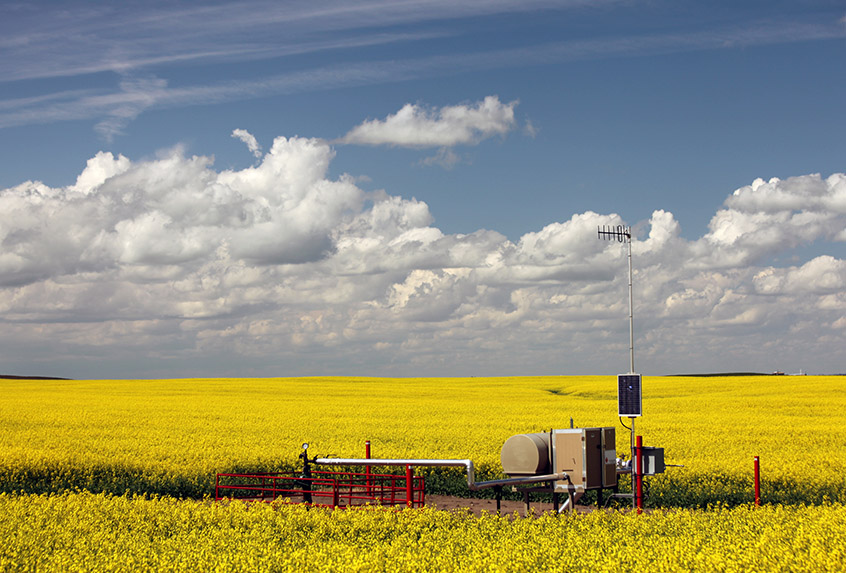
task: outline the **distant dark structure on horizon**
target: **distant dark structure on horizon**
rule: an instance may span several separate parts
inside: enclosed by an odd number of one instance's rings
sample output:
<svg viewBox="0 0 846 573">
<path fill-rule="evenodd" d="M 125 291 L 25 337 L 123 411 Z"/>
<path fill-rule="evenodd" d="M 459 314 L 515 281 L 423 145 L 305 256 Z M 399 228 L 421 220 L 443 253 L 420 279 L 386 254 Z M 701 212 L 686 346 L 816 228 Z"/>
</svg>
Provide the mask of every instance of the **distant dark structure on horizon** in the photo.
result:
<svg viewBox="0 0 846 573">
<path fill-rule="evenodd" d="M 32 376 L 16 375 L 12 375 L 0 374 L 0 379 L 30 380 L 73 380 L 70 378 L 55 377 L 45 376 Z"/>
</svg>

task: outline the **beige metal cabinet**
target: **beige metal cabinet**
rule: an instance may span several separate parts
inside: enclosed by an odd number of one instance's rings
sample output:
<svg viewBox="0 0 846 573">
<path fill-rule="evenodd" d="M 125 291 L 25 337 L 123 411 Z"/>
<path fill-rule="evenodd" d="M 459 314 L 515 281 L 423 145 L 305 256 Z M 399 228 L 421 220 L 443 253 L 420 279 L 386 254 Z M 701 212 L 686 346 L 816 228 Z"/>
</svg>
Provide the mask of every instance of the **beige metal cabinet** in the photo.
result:
<svg viewBox="0 0 846 573">
<path fill-rule="evenodd" d="M 616 462 L 615 427 L 586 428 L 554 430 L 552 437 L 553 473 L 565 472 L 570 476 L 568 480 L 555 481 L 555 491 L 582 491 L 607 487 L 614 487 L 616 483 Z"/>
</svg>

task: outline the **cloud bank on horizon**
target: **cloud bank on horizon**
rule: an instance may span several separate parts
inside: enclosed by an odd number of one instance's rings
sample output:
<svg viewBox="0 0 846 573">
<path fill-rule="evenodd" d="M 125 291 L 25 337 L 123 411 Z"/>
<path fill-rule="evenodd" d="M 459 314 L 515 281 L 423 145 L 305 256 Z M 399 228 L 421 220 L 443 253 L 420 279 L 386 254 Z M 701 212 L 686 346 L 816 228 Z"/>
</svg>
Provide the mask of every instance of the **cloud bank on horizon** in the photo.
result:
<svg viewBox="0 0 846 573">
<path fill-rule="evenodd" d="M 512 240 L 494 230 L 446 235 L 425 202 L 384 191 L 364 192 L 352 177 L 327 175 L 336 150 L 324 139 L 278 136 L 265 155 L 253 134 L 238 128 L 231 135 L 244 142 L 258 163 L 240 170 L 217 170 L 211 157 L 189 156 L 179 147 L 142 162 L 103 151 L 90 158 L 74 184 L 56 188 L 32 180 L 0 191 L 0 302 L 3 346 L 33 368 L 62 364 L 68 376 L 122 376 L 103 365 L 118 364 L 125 376 L 293 375 L 298 374 L 452 375 L 611 373 L 628 369 L 626 277 L 622 245 L 597 240 L 597 225 L 634 224 L 636 364 L 643 373 L 777 369 L 773 355 L 813 372 L 842 371 L 839 355 L 846 322 L 846 261 L 824 254 L 779 267 L 766 262 L 812 243 L 846 242 L 846 174 L 802 174 L 786 179 L 758 179 L 728 195 L 703 236 L 685 240 L 672 213 L 657 209 L 647 221 L 626 221 L 616 213 L 581 212 Z M 479 103 L 429 110 L 410 104 L 383 120 L 369 120 L 352 129 L 338 143 L 448 148 L 506 134 L 515 128 L 514 106 L 490 97 Z"/>
</svg>

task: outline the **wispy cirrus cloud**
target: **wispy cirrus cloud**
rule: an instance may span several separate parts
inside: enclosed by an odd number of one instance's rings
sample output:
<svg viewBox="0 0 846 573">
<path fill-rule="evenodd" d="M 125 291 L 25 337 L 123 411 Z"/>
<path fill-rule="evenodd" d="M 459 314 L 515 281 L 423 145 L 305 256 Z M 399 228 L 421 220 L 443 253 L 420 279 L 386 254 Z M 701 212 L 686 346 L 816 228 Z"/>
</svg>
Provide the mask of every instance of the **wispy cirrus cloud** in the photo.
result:
<svg viewBox="0 0 846 573">
<path fill-rule="evenodd" d="M 0 100 L 0 128 L 83 119 L 95 120 L 95 129 L 107 140 L 121 133 L 131 121 L 147 110 L 231 102 L 271 96 L 448 76 L 474 71 L 593 59 L 821 40 L 846 37 L 841 21 L 788 15 L 761 21 L 752 18 L 729 25 L 689 22 L 685 30 L 632 30 L 624 34 L 579 36 L 565 41 L 524 42 L 503 49 L 500 42 L 481 43 L 464 41 L 463 32 L 442 24 L 451 20 L 538 10 L 585 10 L 584 2 L 518 1 L 450 3 L 438 0 L 399 3 L 387 2 L 275 4 L 264 1 L 210 6 L 195 4 L 155 5 L 141 9 L 83 4 L 62 10 L 30 4 L 4 5 L 0 10 L 0 44 L 5 54 L 0 60 L 0 82 L 16 82 L 24 87 L 17 92 L 29 95 Z M 114 85 L 100 78 L 93 89 L 42 91 L 53 83 L 30 84 L 29 80 L 87 76 L 106 72 L 115 74 Z M 226 64 L 249 61 L 259 62 L 249 77 L 227 76 Z M 215 65 L 216 73 L 189 80 L 179 70 L 188 65 Z M 366 47 L 393 46 L 389 56 L 376 57 Z M 441 39 L 452 35 L 451 49 L 444 54 Z M 322 54 L 305 63 L 304 54 Z M 290 71 L 278 73 L 280 60 Z"/>
<path fill-rule="evenodd" d="M 112 72 L 129 73 L 191 63 L 208 63 L 274 59 L 294 55 L 362 47 L 434 40 L 461 34 L 450 27 L 430 25 L 454 20 L 541 10 L 585 10 L 587 3 L 581 0 L 487 1 L 449 2 L 441 0 L 422 0 L 401 3 L 384 1 L 279 3 L 260 1 L 207 5 L 203 3 L 180 3 L 142 6 L 77 4 L 41 5 L 37 2 L 0 7 L 0 44 L 5 56 L 0 61 L 0 82 Z M 551 59 L 590 58 L 622 54 L 639 55 L 645 53 L 816 40 L 846 36 L 842 21 L 795 17 L 766 15 L 766 19 L 751 18 L 728 25 L 693 22 L 682 33 L 657 30 L 613 35 L 596 35 L 540 46 L 524 46 L 529 56 Z M 501 54 L 513 53 L 520 58 L 521 48 L 506 50 L 478 50 Z M 620 4 L 614 0 L 608 0 L 602 4 Z"/>
<path fill-rule="evenodd" d="M 501 1 L 472 0 L 458 3 L 441 0 L 419 0 L 408 2 L 365 1 L 353 2 L 324 1 L 283 3 L 260 0 L 209 5 L 200 2 L 130 5 L 93 5 L 89 3 L 65 3 L 59 7 L 37 3 L 11 4 L 0 7 L 0 45 L 6 53 L 0 64 L 0 81 L 82 75 L 110 71 L 126 73 L 164 65 L 179 65 L 188 62 L 248 61 L 324 51 L 439 38 L 449 33 L 443 30 L 407 28 L 420 23 L 542 9 L 567 9 L 583 5 L 582 0 L 562 2 L 553 0 Z M 399 26 L 402 30 L 387 29 Z"/>
<path fill-rule="evenodd" d="M 265 96 L 313 91 L 396 81 L 409 78 L 420 71 L 412 62 L 390 63 L 368 62 L 343 66 L 329 66 L 251 80 L 233 81 L 221 81 L 210 84 L 188 85 L 175 85 L 163 79 L 150 76 L 136 79 L 128 76 L 122 78 L 116 89 L 67 90 L 38 96 L 0 100 L 0 128 L 94 118 L 104 136 L 119 134 L 128 122 L 144 110 L 177 108 L 195 105 L 205 105 L 248 100 Z"/>
</svg>

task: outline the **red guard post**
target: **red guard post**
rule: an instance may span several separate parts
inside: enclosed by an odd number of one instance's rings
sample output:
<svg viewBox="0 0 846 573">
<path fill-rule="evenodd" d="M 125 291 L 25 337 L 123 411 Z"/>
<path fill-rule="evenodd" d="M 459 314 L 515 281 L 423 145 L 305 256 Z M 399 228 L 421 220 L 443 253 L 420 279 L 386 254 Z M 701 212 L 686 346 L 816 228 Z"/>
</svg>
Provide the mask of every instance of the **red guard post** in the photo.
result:
<svg viewBox="0 0 846 573">
<path fill-rule="evenodd" d="M 754 456 L 754 500 L 755 506 L 760 506 L 760 469 L 759 456 Z"/>
<path fill-rule="evenodd" d="M 368 495 L 372 494 L 371 468 L 369 465 L 365 467 L 366 480 L 366 484 Z M 365 441 L 365 458 L 370 460 L 371 456 L 371 452 L 370 448 L 371 444 L 370 440 Z"/>
<path fill-rule="evenodd" d="M 642 447 L 642 436 L 638 435 L 636 438 L 635 472 L 636 482 L 636 505 L 638 514 L 642 514 L 643 504 L 643 470 Z"/>
<path fill-rule="evenodd" d="M 406 467 L 406 502 L 408 507 L 413 507 L 413 477 L 412 466 L 408 465 Z"/>
</svg>

